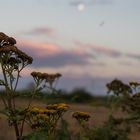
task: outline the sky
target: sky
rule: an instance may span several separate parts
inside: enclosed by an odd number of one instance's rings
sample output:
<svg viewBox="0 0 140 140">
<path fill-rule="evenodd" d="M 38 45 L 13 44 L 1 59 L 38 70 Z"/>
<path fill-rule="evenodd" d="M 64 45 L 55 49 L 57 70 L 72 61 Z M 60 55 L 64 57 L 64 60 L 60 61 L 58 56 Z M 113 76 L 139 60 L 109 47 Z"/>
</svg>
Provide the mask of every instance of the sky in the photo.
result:
<svg viewBox="0 0 140 140">
<path fill-rule="evenodd" d="M 140 21 L 140 0 L 0 0 L 0 31 L 5 33 L 10 36 L 14 37 L 17 41 L 17 47 L 24 51 L 34 59 L 33 64 L 27 67 L 22 73 L 24 80 L 21 80 L 20 85 L 25 85 L 25 88 L 32 80 L 29 74 L 33 71 L 37 71 L 51 73 L 59 72 L 63 75 L 58 84 L 58 87 L 63 89 L 70 90 L 77 87 L 83 87 L 85 88 L 94 94 L 101 95 L 106 94 L 106 83 L 116 78 L 120 79 L 126 82 L 133 80 L 140 80 L 140 27 L 139 29 Z"/>
</svg>

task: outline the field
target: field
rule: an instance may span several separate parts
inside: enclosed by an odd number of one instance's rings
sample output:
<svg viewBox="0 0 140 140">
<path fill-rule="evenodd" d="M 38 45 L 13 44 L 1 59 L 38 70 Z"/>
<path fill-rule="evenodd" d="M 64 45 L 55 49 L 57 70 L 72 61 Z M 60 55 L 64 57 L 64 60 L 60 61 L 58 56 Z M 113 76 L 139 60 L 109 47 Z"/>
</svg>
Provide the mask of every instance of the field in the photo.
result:
<svg viewBox="0 0 140 140">
<path fill-rule="evenodd" d="M 88 124 L 90 127 L 95 126 L 101 126 L 107 119 L 109 115 L 109 109 L 103 106 L 96 106 L 85 104 L 76 104 L 72 103 L 71 105 L 70 103 L 70 109 L 65 113 L 64 118 L 68 123 L 69 129 L 70 135 L 71 133 L 71 139 L 74 140 L 74 137 L 75 135 L 78 131 L 79 127 L 76 121 L 72 117 L 72 113 L 75 111 L 82 111 L 89 112 L 91 115 L 91 117 L 88 123 Z M 0 124 L 0 140 L 13 140 L 15 139 L 14 132 L 13 128 L 9 127 L 7 123 L 7 121 L 4 116 L 1 115 Z M 139 140 L 140 138 L 140 134 L 135 130 L 134 129 L 131 135 L 129 136 L 131 140 Z M 34 105 L 42 107 L 46 106 L 46 104 L 40 101 L 34 101 L 33 104 Z M 19 106 L 24 106 L 26 105 L 26 101 L 23 99 L 18 99 L 17 101 Z M 125 115 L 120 111 L 118 111 L 113 114 L 116 116 L 120 116 Z M 31 131 L 30 128 L 26 127 L 24 132 L 27 133 Z M 0 108 L 2 109 L 3 106 L 1 102 L 0 103 Z"/>
</svg>

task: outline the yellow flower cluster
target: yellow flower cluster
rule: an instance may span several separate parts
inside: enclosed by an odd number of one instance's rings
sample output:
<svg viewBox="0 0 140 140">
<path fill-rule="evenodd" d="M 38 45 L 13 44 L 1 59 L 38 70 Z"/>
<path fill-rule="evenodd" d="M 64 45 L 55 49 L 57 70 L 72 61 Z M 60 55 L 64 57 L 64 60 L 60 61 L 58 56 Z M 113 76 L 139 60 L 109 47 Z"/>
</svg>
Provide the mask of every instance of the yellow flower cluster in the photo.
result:
<svg viewBox="0 0 140 140">
<path fill-rule="evenodd" d="M 43 114 L 39 114 L 36 116 L 39 120 L 40 119 L 46 122 L 50 119 L 49 118 L 47 115 Z"/>
<path fill-rule="evenodd" d="M 76 111 L 78 112 L 74 112 L 72 116 L 79 121 L 88 121 L 90 117 L 90 114 L 86 112 L 82 112 Z"/>
<path fill-rule="evenodd" d="M 39 129 L 46 127 L 51 127 L 50 131 L 55 128 L 58 121 L 60 117 L 62 117 L 65 111 L 66 112 L 68 109 L 68 105 L 64 104 L 52 104 L 54 105 L 49 105 L 45 108 L 44 109 L 36 107 L 32 107 L 32 108 L 28 110 L 28 114 L 26 111 L 27 118 L 27 122 L 33 127 L 31 128 L 37 128 L 35 129 L 41 128 Z"/>
<path fill-rule="evenodd" d="M 35 107 L 33 107 L 33 108 L 29 110 L 29 112 L 31 115 L 44 114 L 48 116 L 53 115 L 57 113 L 56 110 L 50 109 L 44 109 L 40 108 L 42 109 Z"/>
<path fill-rule="evenodd" d="M 67 104 L 61 103 L 59 104 L 53 104 L 47 105 L 47 107 L 45 108 L 49 109 L 53 109 L 57 111 L 58 112 L 66 112 L 68 110 L 69 106 Z"/>
</svg>

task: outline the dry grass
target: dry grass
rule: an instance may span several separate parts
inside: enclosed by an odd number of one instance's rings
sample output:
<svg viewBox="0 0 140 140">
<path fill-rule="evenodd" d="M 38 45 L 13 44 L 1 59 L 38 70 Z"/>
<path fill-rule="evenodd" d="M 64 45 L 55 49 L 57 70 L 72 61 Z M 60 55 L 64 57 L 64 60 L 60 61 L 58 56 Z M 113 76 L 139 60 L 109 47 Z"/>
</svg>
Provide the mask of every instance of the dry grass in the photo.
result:
<svg viewBox="0 0 140 140">
<path fill-rule="evenodd" d="M 106 121 L 109 115 L 109 110 L 107 108 L 103 107 L 95 107 L 87 105 L 77 104 L 72 104 L 71 103 L 70 108 L 68 112 L 67 111 L 64 117 L 67 121 L 69 125 L 69 129 L 70 131 L 73 135 L 77 132 L 79 128 L 77 122 L 72 117 L 72 113 L 75 111 L 82 111 L 89 112 L 91 114 L 91 118 L 89 122 L 88 121 L 89 126 L 98 126 L 102 125 L 104 121 Z M 12 127 L 9 127 L 5 117 L 1 115 L 0 114 L 1 119 L 0 120 L 0 140 L 15 140 L 14 131 Z M 139 140 L 140 138 L 140 133 L 139 133 L 136 131 L 134 131 L 130 136 L 131 140 Z M 22 106 L 22 107 L 26 105 L 27 101 L 23 100 L 19 99 L 21 100 L 17 100 L 18 106 Z M 40 106 L 44 107 L 46 105 L 43 103 L 38 101 L 34 101 L 33 104 L 33 105 Z M 28 133 L 30 130 L 27 126 L 25 129 L 25 133 Z M 119 116 L 123 114 L 119 111 L 114 114 Z M 0 101 L 0 110 L 3 106 L 1 102 Z"/>
</svg>

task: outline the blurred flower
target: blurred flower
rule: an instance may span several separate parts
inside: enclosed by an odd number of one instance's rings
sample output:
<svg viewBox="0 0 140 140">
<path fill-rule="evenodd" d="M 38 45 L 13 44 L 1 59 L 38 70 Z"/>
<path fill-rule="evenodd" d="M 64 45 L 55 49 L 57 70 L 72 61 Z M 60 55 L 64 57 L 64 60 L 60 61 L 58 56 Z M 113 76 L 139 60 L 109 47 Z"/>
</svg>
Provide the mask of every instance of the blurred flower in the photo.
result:
<svg viewBox="0 0 140 140">
<path fill-rule="evenodd" d="M 39 110 L 40 112 L 39 108 L 35 107 L 34 107 L 28 111 L 32 114 L 39 114 Z"/>
<path fill-rule="evenodd" d="M 25 65 L 30 64 L 31 64 L 33 60 L 32 57 L 29 56 L 25 53 L 20 50 L 15 46 L 7 46 L 0 48 L 0 56 L 1 58 L 0 59 L 3 61 L 7 60 L 7 58 L 8 56 L 10 60 L 12 57 L 12 61 L 14 59 L 16 59 L 12 62 L 15 63 L 13 62 L 17 63 L 21 63 Z"/>
<path fill-rule="evenodd" d="M 29 109 L 29 113 L 26 119 L 26 122 L 30 125 L 32 129 L 42 129 L 47 128 L 48 132 L 53 132 L 57 125 L 58 120 L 63 116 L 63 114 L 67 109 L 68 105 L 64 104 L 52 104 L 54 105 L 49 105 L 45 108 L 31 107 L 33 108 Z"/>
<path fill-rule="evenodd" d="M 131 81 L 130 83 L 129 81 L 129 85 L 135 87 L 135 88 L 139 86 L 140 86 L 140 83 L 139 83 L 135 81 Z"/>
<path fill-rule="evenodd" d="M 130 86 L 126 84 L 124 84 L 121 80 L 115 79 L 114 80 L 106 85 L 108 89 L 108 93 L 112 92 L 116 95 L 119 96 L 120 94 L 123 95 L 127 93 L 130 94 L 128 93 L 132 93 L 132 90 Z"/>
<path fill-rule="evenodd" d="M 39 114 L 36 116 L 38 119 L 42 119 L 44 121 L 48 121 L 49 119 L 49 117 L 47 115 L 43 114 Z"/>
<path fill-rule="evenodd" d="M 50 86 L 52 86 L 52 85 L 55 81 L 57 79 L 62 76 L 60 75 L 62 74 L 56 73 L 57 74 L 52 74 L 37 72 L 33 71 L 31 74 L 32 78 L 33 77 L 36 82 L 41 80 L 42 81 L 46 82 L 44 83 L 49 83 Z"/>
<path fill-rule="evenodd" d="M 0 32 L 0 45 L 1 47 L 9 45 L 13 45 L 16 44 L 16 40 L 12 37 L 7 36 L 7 35 L 2 32 Z"/>
<path fill-rule="evenodd" d="M 79 121 L 88 121 L 90 117 L 90 114 L 86 112 L 74 112 L 72 116 L 75 118 Z"/>
</svg>

